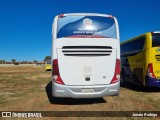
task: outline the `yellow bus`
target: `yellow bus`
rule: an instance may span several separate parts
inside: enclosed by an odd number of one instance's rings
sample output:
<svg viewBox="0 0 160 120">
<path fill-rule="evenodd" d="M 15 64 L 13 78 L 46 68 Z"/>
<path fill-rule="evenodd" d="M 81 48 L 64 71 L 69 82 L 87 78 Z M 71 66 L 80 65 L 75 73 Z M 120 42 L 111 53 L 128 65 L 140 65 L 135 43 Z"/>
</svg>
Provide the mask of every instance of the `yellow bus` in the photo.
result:
<svg viewBox="0 0 160 120">
<path fill-rule="evenodd" d="M 47 60 L 45 64 L 45 70 L 47 71 L 51 70 L 51 60 Z"/>
<path fill-rule="evenodd" d="M 121 84 L 125 84 L 127 82 L 140 85 L 152 87 L 160 87 L 160 32 L 149 32 L 131 39 L 123 42 L 121 44 L 121 81 L 120 79 Z"/>
</svg>

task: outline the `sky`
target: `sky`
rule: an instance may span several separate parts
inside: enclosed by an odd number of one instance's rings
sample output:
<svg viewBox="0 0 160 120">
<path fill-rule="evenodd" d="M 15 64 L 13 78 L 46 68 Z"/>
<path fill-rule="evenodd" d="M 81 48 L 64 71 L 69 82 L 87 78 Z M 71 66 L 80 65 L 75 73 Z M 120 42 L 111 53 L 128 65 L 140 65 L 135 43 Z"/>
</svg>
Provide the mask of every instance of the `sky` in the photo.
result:
<svg viewBox="0 0 160 120">
<path fill-rule="evenodd" d="M 124 41 L 131 38 L 146 32 L 155 31 L 160 31 L 160 0 L 0 0 L 0 60 L 12 61 L 10 60 L 15 59 L 18 61 L 34 61 L 32 60 L 43 61 L 46 56 L 51 56 L 51 40 L 52 36 L 51 35 L 52 23 L 55 16 L 59 14 L 66 13 L 97 13 L 110 14 L 114 16 L 118 19 L 120 34 L 120 41 Z"/>
</svg>

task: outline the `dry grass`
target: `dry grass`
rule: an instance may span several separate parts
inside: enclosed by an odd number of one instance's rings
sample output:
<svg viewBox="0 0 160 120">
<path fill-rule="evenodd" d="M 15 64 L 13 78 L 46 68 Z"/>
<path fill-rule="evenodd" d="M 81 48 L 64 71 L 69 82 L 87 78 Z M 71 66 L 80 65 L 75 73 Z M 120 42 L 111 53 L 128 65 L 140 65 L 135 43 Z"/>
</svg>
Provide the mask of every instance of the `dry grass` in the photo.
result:
<svg viewBox="0 0 160 120">
<path fill-rule="evenodd" d="M 127 88 L 123 87 L 121 88 L 120 95 L 118 96 L 113 97 L 109 96 L 102 99 L 62 99 L 58 102 L 57 102 L 53 99 L 49 100 L 46 91 L 46 87 L 49 91 L 51 87 L 47 88 L 51 79 L 51 72 L 49 71 L 45 71 L 45 68 L 40 66 L 16 66 L 14 67 L 0 67 L 0 111 L 160 111 L 160 89 L 142 88 L 135 86 L 130 85 Z M 140 120 L 144 118 L 142 118 L 122 118 L 125 120 Z M 94 120 L 98 118 L 84 118 L 80 117 L 75 119 L 81 120 L 86 119 L 90 120 Z M 76 118 L 54 118 L 57 119 L 61 119 L 66 120 L 71 119 L 71 120 Z M 120 118 L 116 117 L 118 118 L 114 118 L 114 120 L 119 120 Z M 102 117 L 97 119 L 107 119 Z M 145 120 L 149 120 L 151 118 L 145 118 Z M 51 119 L 49 118 L 44 118 L 47 119 Z"/>
</svg>

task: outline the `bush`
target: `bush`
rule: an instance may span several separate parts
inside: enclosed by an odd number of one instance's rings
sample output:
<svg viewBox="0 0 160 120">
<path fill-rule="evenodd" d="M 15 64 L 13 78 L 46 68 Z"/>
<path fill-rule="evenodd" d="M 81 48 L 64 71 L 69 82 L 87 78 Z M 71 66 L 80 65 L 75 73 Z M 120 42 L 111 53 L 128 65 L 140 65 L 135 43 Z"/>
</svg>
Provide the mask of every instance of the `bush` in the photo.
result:
<svg viewBox="0 0 160 120">
<path fill-rule="evenodd" d="M 19 63 L 17 62 L 15 63 L 13 64 L 15 65 L 19 65 Z"/>
</svg>

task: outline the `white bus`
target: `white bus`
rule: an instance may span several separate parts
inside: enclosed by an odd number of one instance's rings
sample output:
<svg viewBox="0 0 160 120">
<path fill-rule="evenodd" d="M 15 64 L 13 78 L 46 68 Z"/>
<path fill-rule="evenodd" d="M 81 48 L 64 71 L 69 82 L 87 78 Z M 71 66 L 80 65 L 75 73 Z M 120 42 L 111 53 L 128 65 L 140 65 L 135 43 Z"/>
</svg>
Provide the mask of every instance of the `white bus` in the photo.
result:
<svg viewBox="0 0 160 120">
<path fill-rule="evenodd" d="M 52 88 L 52 95 L 55 97 L 61 97 L 84 98 L 97 98 L 107 96 L 114 96 L 119 94 L 120 84 L 120 49 L 119 32 L 118 23 L 116 18 L 110 15 L 103 14 L 89 13 L 72 13 L 70 14 L 61 14 L 55 17 L 52 28 Z"/>
</svg>

